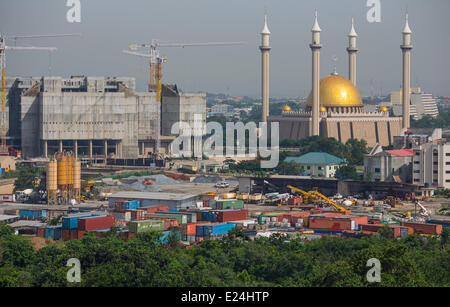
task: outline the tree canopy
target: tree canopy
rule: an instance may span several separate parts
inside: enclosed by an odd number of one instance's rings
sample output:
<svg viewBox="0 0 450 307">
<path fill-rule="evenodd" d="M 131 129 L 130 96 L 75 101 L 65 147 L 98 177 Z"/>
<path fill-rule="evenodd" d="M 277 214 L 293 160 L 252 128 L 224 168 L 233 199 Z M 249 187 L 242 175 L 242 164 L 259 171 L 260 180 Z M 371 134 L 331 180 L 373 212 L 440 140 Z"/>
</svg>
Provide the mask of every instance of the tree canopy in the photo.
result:
<svg viewBox="0 0 450 307">
<path fill-rule="evenodd" d="M 364 286 L 450 286 L 450 258 L 448 240 L 444 242 L 439 238 L 425 238 L 414 235 L 399 239 L 392 238 L 389 234 L 360 238 L 326 237 L 308 242 L 297 239 L 288 239 L 282 235 L 274 235 L 269 238 L 260 238 L 254 241 L 243 241 L 241 231 L 235 231 L 221 240 L 206 240 L 190 249 L 184 249 L 171 237 L 169 247 L 157 243 L 159 235 L 155 233 L 146 233 L 125 242 L 113 230 L 104 238 L 97 238 L 91 233 L 86 233 L 82 240 L 67 241 L 61 248 L 54 244 L 35 251 L 29 240 L 11 233 L 9 226 L 0 225 L 0 287 L 13 286 L 57 286 L 119 287 L 200 286 Z M 366 278 L 367 260 L 375 257 L 381 261 L 381 283 L 369 283 Z M 66 278 L 69 269 L 66 265 L 69 258 L 78 258 L 81 264 L 81 283 L 69 283 Z"/>
</svg>

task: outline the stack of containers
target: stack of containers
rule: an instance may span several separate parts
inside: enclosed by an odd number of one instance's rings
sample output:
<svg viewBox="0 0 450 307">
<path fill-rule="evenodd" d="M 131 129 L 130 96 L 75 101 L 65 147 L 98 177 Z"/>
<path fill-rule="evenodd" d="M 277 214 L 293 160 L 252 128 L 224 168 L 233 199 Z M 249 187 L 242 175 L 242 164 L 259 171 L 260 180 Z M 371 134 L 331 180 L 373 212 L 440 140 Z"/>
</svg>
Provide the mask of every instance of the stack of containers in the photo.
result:
<svg viewBox="0 0 450 307">
<path fill-rule="evenodd" d="M 62 218 L 62 239 L 65 241 L 73 239 L 79 239 L 78 228 L 78 223 L 79 219 L 87 217 L 96 216 L 100 216 L 96 214 L 98 213 L 81 213 L 77 214 L 73 214 L 66 216 Z"/>
<path fill-rule="evenodd" d="M 209 222 L 198 222 L 194 224 L 188 224 L 182 225 L 183 239 L 185 241 L 191 242 L 189 243 L 195 242 L 196 238 L 195 239 L 196 235 L 197 226 L 203 225 L 210 224 Z"/>
</svg>

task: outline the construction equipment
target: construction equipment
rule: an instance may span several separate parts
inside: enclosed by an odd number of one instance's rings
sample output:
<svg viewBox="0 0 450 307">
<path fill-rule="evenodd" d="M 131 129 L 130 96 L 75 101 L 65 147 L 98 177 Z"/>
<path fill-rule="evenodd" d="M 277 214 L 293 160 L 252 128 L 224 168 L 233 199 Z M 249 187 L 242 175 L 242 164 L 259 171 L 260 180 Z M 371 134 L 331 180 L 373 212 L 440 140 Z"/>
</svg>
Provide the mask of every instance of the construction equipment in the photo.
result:
<svg viewBox="0 0 450 307">
<path fill-rule="evenodd" d="M 332 205 L 334 209 L 335 209 L 340 212 L 346 212 L 350 213 L 350 211 L 342 206 L 339 205 L 335 202 L 330 199 L 319 192 L 317 191 L 310 191 L 311 194 L 316 195 L 327 202 L 328 203 Z"/>
<path fill-rule="evenodd" d="M 159 113 L 157 117 L 156 130 L 156 138 L 157 136 L 155 152 L 157 157 L 160 156 L 159 149 L 160 149 L 161 125 L 160 119 L 162 98 L 162 64 L 167 62 L 167 56 L 161 56 L 158 47 L 178 47 L 185 48 L 183 47 L 216 46 L 240 45 L 246 42 L 218 42 L 196 43 L 161 43 L 154 39 L 150 44 L 143 44 L 133 43 L 129 45 L 129 49 L 133 51 L 123 50 L 123 53 L 136 56 L 148 58 L 150 59 L 150 73 L 149 92 L 156 92 L 156 98 L 159 103 Z M 145 48 L 150 49 L 148 53 L 135 52 L 139 48 Z"/>
<path fill-rule="evenodd" d="M 1 89 L 1 145 L 4 148 L 6 148 L 6 141 L 7 129 L 6 125 L 7 121 L 7 116 L 6 107 L 7 103 L 6 82 L 6 51 L 47 51 L 52 52 L 58 49 L 54 47 L 43 47 L 27 46 L 25 47 L 16 45 L 12 46 L 6 45 L 6 40 L 14 40 L 15 42 L 19 39 L 47 38 L 51 37 L 72 36 L 78 36 L 81 34 L 55 34 L 39 35 L 17 36 L 5 36 L 0 33 L 0 67 Z"/>
<path fill-rule="evenodd" d="M 306 203 L 317 203 L 319 200 L 317 196 L 309 192 L 304 191 L 298 188 L 294 187 L 290 185 L 286 186 L 290 189 L 300 193 L 303 195 L 303 202 Z"/>
<path fill-rule="evenodd" d="M 418 201 L 414 202 L 419 206 L 420 210 L 419 213 L 420 215 L 426 217 L 428 217 L 432 214 Z"/>
</svg>

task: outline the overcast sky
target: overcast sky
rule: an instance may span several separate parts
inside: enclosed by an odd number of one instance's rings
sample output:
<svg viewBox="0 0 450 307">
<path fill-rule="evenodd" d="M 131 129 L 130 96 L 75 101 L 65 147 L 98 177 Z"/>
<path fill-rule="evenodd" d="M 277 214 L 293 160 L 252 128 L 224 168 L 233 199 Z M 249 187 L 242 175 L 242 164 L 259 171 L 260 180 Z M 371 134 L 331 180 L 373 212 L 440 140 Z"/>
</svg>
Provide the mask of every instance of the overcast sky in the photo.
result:
<svg viewBox="0 0 450 307">
<path fill-rule="evenodd" d="M 121 53 L 132 42 L 149 42 L 153 39 L 190 42 L 247 41 L 247 45 L 219 47 L 164 48 L 160 51 L 169 58 L 163 69 L 164 82 L 175 82 L 185 91 L 205 91 L 260 97 L 260 32 L 263 26 L 264 5 L 268 6 L 269 24 L 272 48 L 270 62 L 270 93 L 272 97 L 288 97 L 307 96 L 311 87 L 311 52 L 309 47 L 315 7 L 318 11 L 319 23 L 322 30 L 321 77 L 325 76 L 333 71 L 333 55 L 338 56 L 337 69 L 340 74 L 347 76 L 347 36 L 353 16 L 358 35 L 357 84 L 363 95 L 383 93 L 399 89 L 401 84 L 401 32 L 403 28 L 405 11 L 408 3 L 413 42 L 411 86 L 419 85 L 424 91 L 439 95 L 450 95 L 450 33 L 450 0 L 381 0 L 381 23 L 369 23 L 366 18 L 367 11 L 366 0 L 130 0 L 81 0 L 81 23 L 69 23 L 66 19 L 66 0 L 0 0 L 0 32 L 7 35 L 23 34 L 82 33 L 82 37 L 20 40 L 16 45 L 54 46 L 59 50 L 51 56 L 52 75 L 59 76 L 81 75 L 98 76 L 127 76 L 136 78 L 138 90 L 144 90 L 148 81 L 148 65 L 146 60 Z M 49 74 L 49 54 L 44 52 L 9 51 L 7 55 L 7 76 L 40 76 Z M 11 46 L 15 41 L 8 41 Z"/>
</svg>

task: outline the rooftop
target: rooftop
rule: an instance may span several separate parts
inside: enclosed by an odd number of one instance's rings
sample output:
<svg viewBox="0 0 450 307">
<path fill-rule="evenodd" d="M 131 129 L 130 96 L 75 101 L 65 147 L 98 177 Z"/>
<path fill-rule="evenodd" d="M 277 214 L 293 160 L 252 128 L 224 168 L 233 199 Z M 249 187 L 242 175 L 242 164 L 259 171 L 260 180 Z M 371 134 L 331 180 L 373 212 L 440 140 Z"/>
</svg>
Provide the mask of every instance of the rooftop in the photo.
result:
<svg viewBox="0 0 450 307">
<path fill-rule="evenodd" d="M 397 150 L 386 150 L 385 152 L 392 155 L 403 157 L 414 156 L 414 153 L 412 149 L 401 149 Z"/>
<path fill-rule="evenodd" d="M 120 191 L 109 196 L 109 198 L 133 199 L 142 199 L 163 200 L 167 200 L 178 201 L 190 199 L 198 196 L 198 194 L 171 193 L 159 192 L 145 192 L 125 191 Z"/>
<path fill-rule="evenodd" d="M 288 157 L 283 161 L 288 162 L 293 162 L 301 164 L 318 164 L 322 165 L 337 164 L 345 163 L 346 161 L 347 160 L 322 152 L 311 152 L 304 155 L 297 157 Z"/>
</svg>

